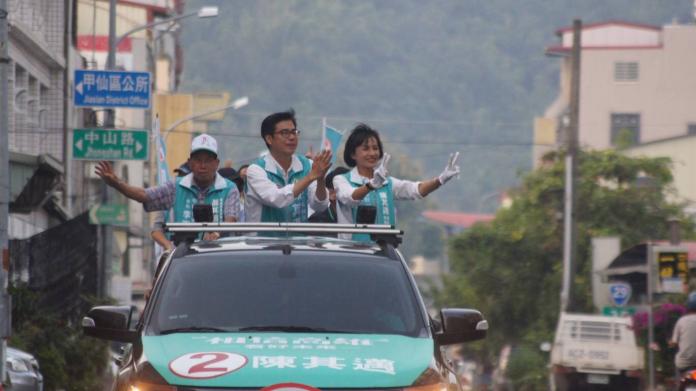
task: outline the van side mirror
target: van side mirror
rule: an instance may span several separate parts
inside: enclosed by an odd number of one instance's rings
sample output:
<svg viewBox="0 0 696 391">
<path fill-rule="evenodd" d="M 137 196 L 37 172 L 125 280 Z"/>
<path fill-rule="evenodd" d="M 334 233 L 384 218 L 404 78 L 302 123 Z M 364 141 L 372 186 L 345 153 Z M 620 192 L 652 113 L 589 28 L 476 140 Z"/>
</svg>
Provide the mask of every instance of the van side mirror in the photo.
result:
<svg viewBox="0 0 696 391">
<path fill-rule="evenodd" d="M 479 311 L 472 309 L 442 309 L 440 313 L 442 330 L 434 336 L 436 341 L 439 345 L 449 345 L 473 341 L 485 338 L 488 328 L 488 323 Z"/>
<path fill-rule="evenodd" d="M 92 308 L 82 320 L 82 326 L 84 334 L 92 337 L 114 341 L 129 343 L 136 341 L 138 336 L 138 332 L 129 330 L 129 326 L 132 314 L 132 308 L 129 306 L 99 306 Z"/>
</svg>

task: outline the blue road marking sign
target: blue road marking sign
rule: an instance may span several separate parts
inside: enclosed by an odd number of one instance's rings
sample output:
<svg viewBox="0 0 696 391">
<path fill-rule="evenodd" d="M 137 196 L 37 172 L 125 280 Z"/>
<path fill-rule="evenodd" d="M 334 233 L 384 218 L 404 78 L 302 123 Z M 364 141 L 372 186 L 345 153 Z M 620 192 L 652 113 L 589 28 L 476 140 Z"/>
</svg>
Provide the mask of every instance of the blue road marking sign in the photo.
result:
<svg viewBox="0 0 696 391">
<path fill-rule="evenodd" d="M 74 81 L 74 105 L 80 107 L 110 107 L 139 108 L 146 109 L 150 107 L 151 99 L 151 76 L 149 72 L 112 71 L 97 70 L 76 70 Z"/>
<path fill-rule="evenodd" d="M 631 287 L 628 283 L 622 282 L 614 282 L 609 285 L 609 289 L 612 301 L 615 306 L 620 307 L 625 306 L 628 302 L 631 296 L 632 291 Z"/>
</svg>

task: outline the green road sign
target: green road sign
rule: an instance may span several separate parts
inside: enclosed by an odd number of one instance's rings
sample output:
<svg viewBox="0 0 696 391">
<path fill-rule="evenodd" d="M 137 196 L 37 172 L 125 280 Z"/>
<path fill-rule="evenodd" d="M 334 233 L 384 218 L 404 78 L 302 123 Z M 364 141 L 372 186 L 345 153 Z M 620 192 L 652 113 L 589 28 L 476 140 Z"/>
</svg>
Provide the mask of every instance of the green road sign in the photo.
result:
<svg viewBox="0 0 696 391">
<path fill-rule="evenodd" d="M 73 159 L 84 160 L 148 160 L 148 146 L 149 132 L 145 130 L 82 129 L 74 129 L 72 146 L 73 154 Z"/>
<path fill-rule="evenodd" d="M 631 316 L 635 314 L 635 307 L 619 307 L 605 306 L 602 311 L 603 315 L 608 316 L 619 316 L 623 317 L 627 316 Z"/>
<path fill-rule="evenodd" d="M 129 222 L 128 211 L 127 205 L 112 204 L 100 205 L 99 204 L 90 208 L 89 213 L 89 220 L 91 224 L 114 225 L 127 226 Z"/>
</svg>

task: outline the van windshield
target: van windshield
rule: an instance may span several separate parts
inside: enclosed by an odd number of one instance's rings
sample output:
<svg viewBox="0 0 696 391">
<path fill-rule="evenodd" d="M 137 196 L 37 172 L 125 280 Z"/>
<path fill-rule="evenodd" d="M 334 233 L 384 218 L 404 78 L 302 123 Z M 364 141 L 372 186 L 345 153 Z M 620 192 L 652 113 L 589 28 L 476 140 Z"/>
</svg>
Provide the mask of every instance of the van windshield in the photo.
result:
<svg viewBox="0 0 696 391">
<path fill-rule="evenodd" d="M 427 335 L 424 320 L 406 272 L 400 262 L 370 255 L 296 251 L 289 255 L 239 251 L 232 253 L 213 253 L 192 255 L 174 260 L 166 273 L 154 308 L 148 333 L 161 334 L 176 332 L 237 331 L 256 331 L 397 334 L 415 336 Z"/>
</svg>

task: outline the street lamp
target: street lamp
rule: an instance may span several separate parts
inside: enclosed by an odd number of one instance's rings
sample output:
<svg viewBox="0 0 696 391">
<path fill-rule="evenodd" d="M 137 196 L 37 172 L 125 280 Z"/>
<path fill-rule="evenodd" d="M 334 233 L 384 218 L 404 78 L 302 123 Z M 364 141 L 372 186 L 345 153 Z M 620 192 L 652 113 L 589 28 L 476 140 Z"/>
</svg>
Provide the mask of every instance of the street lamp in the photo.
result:
<svg viewBox="0 0 696 391">
<path fill-rule="evenodd" d="M 157 21 L 131 29 L 117 38 L 114 44 L 110 45 L 107 60 L 107 69 L 110 70 L 114 68 L 115 64 L 115 51 L 119 44 L 127 37 L 133 33 L 146 29 L 149 29 L 155 26 L 172 22 L 185 18 L 193 16 L 196 16 L 200 18 L 209 18 L 218 16 L 219 11 L 217 6 L 205 6 L 196 11 L 193 11 L 172 17 Z M 110 10 L 110 12 L 115 12 L 115 10 Z"/>
<path fill-rule="evenodd" d="M 236 110 L 248 105 L 249 101 L 248 97 L 245 96 L 237 99 L 230 104 L 225 106 L 212 109 L 202 112 L 194 114 L 190 116 L 177 121 L 167 128 L 164 132 L 164 139 L 166 144 L 168 135 L 177 127 L 183 123 L 189 121 L 199 118 L 207 116 L 211 114 L 230 109 Z"/>
</svg>

